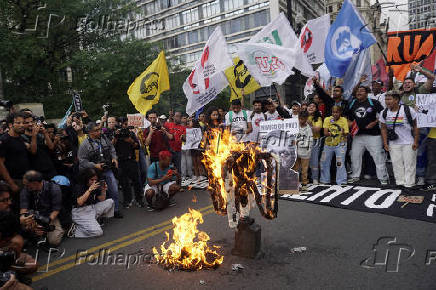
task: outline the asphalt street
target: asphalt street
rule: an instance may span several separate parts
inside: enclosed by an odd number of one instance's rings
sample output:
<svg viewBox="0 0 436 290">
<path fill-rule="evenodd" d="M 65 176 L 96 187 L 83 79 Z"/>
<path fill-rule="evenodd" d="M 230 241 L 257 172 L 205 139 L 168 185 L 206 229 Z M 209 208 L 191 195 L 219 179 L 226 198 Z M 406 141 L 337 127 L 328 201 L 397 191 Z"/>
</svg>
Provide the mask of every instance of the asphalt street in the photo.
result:
<svg viewBox="0 0 436 290">
<path fill-rule="evenodd" d="M 213 212 L 207 191 L 186 191 L 177 196 L 177 205 L 160 212 L 148 212 L 144 209 L 134 207 L 124 210 L 125 218 L 121 220 L 111 220 L 104 228 L 104 236 L 93 239 L 66 239 L 62 245 L 67 251 L 61 259 L 50 259 L 48 266 L 41 267 L 41 272 L 34 276 L 33 288 L 66 289 L 435 289 L 436 258 L 431 265 L 426 265 L 427 253 L 436 249 L 436 224 L 376 214 L 340 209 L 305 203 L 280 200 L 278 218 L 271 221 L 262 218 L 257 209 L 252 211 L 252 216 L 262 228 L 262 242 L 263 258 L 256 260 L 231 255 L 235 232 L 228 227 L 227 217 L 219 216 Z M 198 227 L 210 235 L 212 244 L 221 246 L 220 253 L 224 254 L 224 262 L 218 269 L 193 272 L 167 271 L 160 266 L 142 261 L 128 267 L 124 264 L 110 265 L 86 263 L 78 264 L 77 253 L 86 250 L 90 253 L 110 249 L 114 253 L 132 256 L 140 251 L 150 254 L 152 248 L 161 244 L 165 239 L 164 232 L 171 228 L 170 219 L 187 212 L 188 208 L 201 209 L 204 216 L 204 223 Z M 397 251 L 402 247 L 380 247 L 378 254 L 388 253 L 386 263 L 360 265 L 366 259 L 374 256 L 373 246 L 383 237 L 391 237 L 396 239 L 394 244 L 413 249 L 415 253 Z M 231 271 L 234 263 L 242 264 L 244 268 L 241 272 Z M 47 265 L 47 258 L 43 253 L 38 260 L 41 265 Z M 399 256 L 398 272 L 390 272 Z M 306 247 L 306 251 L 292 252 L 295 247 Z"/>
</svg>

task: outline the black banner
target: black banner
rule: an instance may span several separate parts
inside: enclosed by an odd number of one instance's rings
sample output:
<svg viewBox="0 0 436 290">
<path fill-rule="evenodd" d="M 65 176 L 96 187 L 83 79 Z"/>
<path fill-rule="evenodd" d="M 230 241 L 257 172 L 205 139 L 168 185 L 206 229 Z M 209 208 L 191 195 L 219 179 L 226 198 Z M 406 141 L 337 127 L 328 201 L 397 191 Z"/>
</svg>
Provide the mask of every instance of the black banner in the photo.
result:
<svg viewBox="0 0 436 290">
<path fill-rule="evenodd" d="M 82 101 L 79 94 L 78 93 L 74 93 L 73 96 L 73 101 L 74 107 L 76 112 L 80 112 L 83 111 Z"/>
<path fill-rule="evenodd" d="M 436 223 L 436 192 L 431 192 L 413 189 L 407 189 L 403 190 L 397 189 L 379 188 L 362 186 L 312 185 L 307 192 L 292 195 L 288 194 L 280 196 L 281 199 L 292 201 L 300 201 L 340 208 L 367 212 L 384 214 L 403 218 L 420 220 L 429 222 Z"/>
</svg>

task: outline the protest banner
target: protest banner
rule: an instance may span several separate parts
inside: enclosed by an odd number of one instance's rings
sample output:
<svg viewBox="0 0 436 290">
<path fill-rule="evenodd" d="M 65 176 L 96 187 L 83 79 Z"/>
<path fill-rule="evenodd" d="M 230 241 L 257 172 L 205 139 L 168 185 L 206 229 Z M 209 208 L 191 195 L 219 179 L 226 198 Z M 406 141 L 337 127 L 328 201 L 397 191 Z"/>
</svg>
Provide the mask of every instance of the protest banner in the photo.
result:
<svg viewBox="0 0 436 290">
<path fill-rule="evenodd" d="M 136 128 L 140 128 L 144 127 L 144 122 L 145 116 L 141 114 L 137 113 L 139 114 L 127 114 L 128 122 L 128 126 L 132 126 Z"/>
<path fill-rule="evenodd" d="M 197 149 L 198 149 L 202 139 L 203 134 L 202 136 L 201 128 L 186 128 L 186 141 L 183 145 L 182 143 L 182 150 Z"/>
<path fill-rule="evenodd" d="M 417 124 L 418 128 L 436 128 L 436 94 L 417 94 L 416 97 L 417 119 Z"/>
<path fill-rule="evenodd" d="M 410 69 L 410 64 L 414 62 L 420 62 L 430 56 L 435 46 L 436 28 L 430 28 L 428 29 L 424 29 L 405 31 L 396 31 L 388 32 L 387 51 L 387 66 L 389 66 L 393 69 L 395 77 L 402 82 Z"/>
<path fill-rule="evenodd" d="M 278 156 L 280 164 L 279 171 L 279 178 L 278 182 L 279 194 L 295 194 L 299 192 L 299 174 L 292 169 L 297 158 L 295 141 L 299 131 L 299 126 L 298 119 L 292 118 L 293 119 L 278 120 L 264 121 L 260 123 L 260 130 L 259 130 L 262 149 L 274 154 Z"/>
</svg>

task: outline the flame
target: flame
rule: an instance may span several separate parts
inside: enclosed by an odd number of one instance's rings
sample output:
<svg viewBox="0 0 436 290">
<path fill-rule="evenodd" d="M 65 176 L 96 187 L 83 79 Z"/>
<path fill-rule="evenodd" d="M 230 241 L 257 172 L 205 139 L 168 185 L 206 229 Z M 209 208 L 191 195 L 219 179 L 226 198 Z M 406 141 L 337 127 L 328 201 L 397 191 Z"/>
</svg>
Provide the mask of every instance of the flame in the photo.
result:
<svg viewBox="0 0 436 290">
<path fill-rule="evenodd" d="M 247 181 L 255 182 L 255 177 L 254 173 L 256 165 L 256 153 L 261 151 L 256 145 L 248 143 L 240 143 L 236 142 L 235 138 L 228 129 L 223 131 L 214 128 L 208 135 L 207 141 L 208 145 L 204 154 L 203 162 L 208 173 L 209 183 L 209 188 L 211 190 L 215 211 L 220 214 L 225 215 L 227 211 L 228 194 L 225 186 L 226 172 L 231 165 L 228 163 L 244 163 L 244 166 L 239 166 L 240 172 L 232 172 L 232 181 L 234 185 L 241 181 L 245 181 L 240 186 L 239 193 L 247 198 L 251 191 L 249 190 Z M 245 154 L 233 154 L 237 152 Z M 215 194 L 217 192 L 220 194 Z"/>
<path fill-rule="evenodd" d="M 205 149 L 203 162 L 208 173 L 209 185 L 209 189 L 215 210 L 218 214 L 227 215 L 227 207 L 230 197 L 227 190 L 230 191 L 232 186 L 239 192 L 235 197 L 235 207 L 238 212 L 240 203 L 244 208 L 248 202 L 248 196 L 253 195 L 263 216 L 269 219 L 276 218 L 276 212 L 273 188 L 271 183 L 267 184 L 266 179 L 263 184 L 264 193 L 260 195 L 256 187 L 256 180 L 255 171 L 257 162 L 266 162 L 261 155 L 265 156 L 268 152 L 263 152 L 257 144 L 237 142 L 229 130 L 212 129 L 208 134 L 206 140 L 207 144 L 202 144 Z M 226 179 L 229 180 L 227 184 L 226 189 Z"/>
<path fill-rule="evenodd" d="M 168 268 L 173 268 L 185 270 L 199 270 L 203 268 L 214 268 L 222 264 L 224 257 L 220 255 L 214 250 L 208 247 L 207 242 L 211 239 L 205 232 L 197 230 L 197 225 L 203 223 L 203 218 L 200 212 L 189 208 L 189 212 L 179 217 L 175 217 L 171 220 L 174 226 L 173 233 L 173 242 L 166 247 L 166 245 L 169 241 L 169 234 L 166 232 L 167 239 L 160 247 L 161 254 L 154 246 L 153 251 L 154 256 L 158 262 Z M 217 246 L 211 246 L 215 248 L 220 248 Z"/>
</svg>

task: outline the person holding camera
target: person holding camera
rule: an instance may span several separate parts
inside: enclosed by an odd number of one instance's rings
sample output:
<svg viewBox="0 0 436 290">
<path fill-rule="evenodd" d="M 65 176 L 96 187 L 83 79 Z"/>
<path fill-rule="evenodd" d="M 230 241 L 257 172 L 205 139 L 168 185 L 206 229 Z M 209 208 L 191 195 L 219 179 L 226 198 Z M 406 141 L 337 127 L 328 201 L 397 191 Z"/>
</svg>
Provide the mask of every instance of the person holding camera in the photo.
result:
<svg viewBox="0 0 436 290">
<path fill-rule="evenodd" d="M 379 118 L 381 125 L 381 131 L 385 150 L 390 152 L 395 180 L 397 186 L 403 186 L 409 188 L 415 186 L 415 184 L 417 149 L 419 145 L 419 131 L 416 120 L 416 111 L 412 108 L 406 105 L 400 105 L 401 96 L 399 92 L 393 91 L 386 92 L 385 100 L 387 108 L 381 113 Z"/>
<path fill-rule="evenodd" d="M 116 131 L 115 133 L 114 144 L 118 159 L 120 171 L 119 177 L 123 192 L 124 201 L 123 202 L 123 206 L 127 208 L 131 206 L 133 202 L 132 197 L 132 187 L 129 181 L 132 181 L 136 201 L 139 206 L 143 208 L 142 193 L 142 187 L 139 180 L 138 161 L 137 163 L 135 150 L 139 150 L 139 143 L 134 133 L 127 128 L 123 128 Z"/>
<path fill-rule="evenodd" d="M 124 218 L 119 209 L 119 201 L 118 184 L 113 171 L 114 169 L 118 168 L 118 162 L 115 149 L 112 143 L 102 132 L 101 128 L 94 122 L 90 122 L 87 126 L 88 136 L 79 147 L 78 155 L 79 161 L 79 169 L 82 170 L 88 168 L 93 168 L 97 170 L 105 180 L 108 188 L 107 189 L 108 197 L 114 201 L 115 205 L 115 209 L 114 218 Z"/>
<path fill-rule="evenodd" d="M 20 252 L 24 243 L 23 238 L 18 233 L 20 230 L 19 219 L 10 211 L 0 210 L 0 290 L 16 290 L 33 289 L 17 280 L 19 274 L 26 274 L 35 272 L 37 269 L 37 265 L 34 259 L 30 256 Z"/>
<path fill-rule="evenodd" d="M 157 113 L 153 111 L 150 111 L 147 118 L 151 124 L 149 128 L 145 129 L 144 136 L 146 137 L 144 142 L 146 146 L 149 146 L 150 158 L 150 163 L 157 162 L 159 161 L 159 152 L 166 151 L 170 150 L 169 144 L 169 140 L 173 139 L 173 135 L 168 132 L 166 128 L 161 125 L 158 120 Z"/>
<path fill-rule="evenodd" d="M 27 115 L 25 121 L 25 131 L 22 137 L 26 144 L 30 150 L 30 156 L 31 168 L 43 174 L 43 178 L 47 181 L 57 174 L 55 166 L 52 160 L 51 154 L 55 147 L 50 136 L 41 119 L 39 118 L 35 118 L 33 115 L 26 113 Z"/>
<path fill-rule="evenodd" d="M 162 209 L 166 207 L 175 205 L 175 202 L 170 199 L 181 189 L 180 185 L 181 177 L 177 169 L 170 167 L 172 156 L 171 152 L 167 151 L 161 151 L 159 154 L 159 161 L 152 163 L 148 169 L 148 182 L 145 188 L 146 199 L 148 204 L 148 210 L 152 211 L 156 209 Z"/>
<path fill-rule="evenodd" d="M 351 184 L 360 180 L 360 178 L 362 167 L 362 159 L 365 149 L 368 150 L 375 163 L 377 177 L 382 185 L 388 185 L 389 178 L 386 166 L 386 159 L 378 119 L 378 114 L 382 112 L 384 108 L 379 101 L 368 98 L 369 87 L 359 86 L 356 92 L 356 96 L 349 106 L 348 117 L 350 127 L 352 127 L 352 123 L 354 120 L 358 129 L 357 133 L 353 137 L 351 153 L 352 167 L 352 172 L 351 177 L 347 182 Z"/>
<path fill-rule="evenodd" d="M 114 216 L 114 201 L 111 199 L 106 199 L 107 185 L 103 178 L 99 180 L 96 170 L 91 168 L 88 168 L 79 173 L 79 184 L 77 184 L 74 190 L 74 207 L 72 211 L 73 226 L 67 234 L 70 237 L 82 238 L 97 237 L 103 235 L 103 231 L 101 227 L 105 218 L 110 218 Z"/>
<path fill-rule="evenodd" d="M 42 174 L 33 170 L 29 170 L 23 177 L 23 181 L 24 187 L 20 194 L 20 222 L 24 227 L 24 228 L 37 236 L 46 236 L 48 244 L 55 247 L 59 246 L 65 233 L 60 223 L 58 215 L 62 207 L 62 193 L 60 187 L 56 184 L 43 180 Z"/>
</svg>

